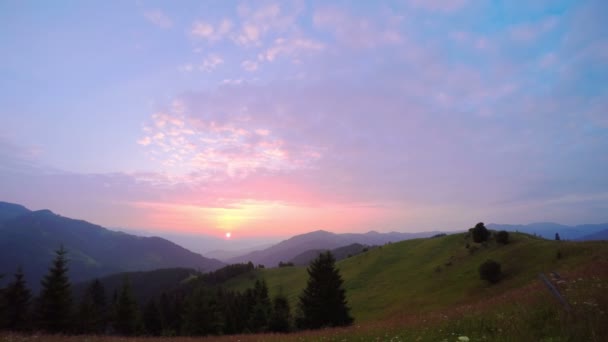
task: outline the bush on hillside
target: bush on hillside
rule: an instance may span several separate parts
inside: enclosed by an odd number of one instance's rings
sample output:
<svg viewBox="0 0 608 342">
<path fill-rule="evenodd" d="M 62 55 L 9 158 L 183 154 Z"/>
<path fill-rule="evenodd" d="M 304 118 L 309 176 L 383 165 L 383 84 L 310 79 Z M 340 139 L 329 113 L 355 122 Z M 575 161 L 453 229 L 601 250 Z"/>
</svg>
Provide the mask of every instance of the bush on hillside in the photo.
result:
<svg viewBox="0 0 608 342">
<path fill-rule="evenodd" d="M 470 229 L 471 234 L 474 242 L 477 243 L 483 243 L 481 242 L 487 241 L 490 236 L 490 233 L 485 226 L 483 222 L 479 222 L 475 227 Z"/>
<path fill-rule="evenodd" d="M 480 265 L 479 270 L 480 278 L 487 281 L 491 283 L 497 283 L 500 279 L 502 274 L 501 269 L 501 265 L 497 262 L 489 259 Z"/>
<path fill-rule="evenodd" d="M 503 230 L 504 231 L 499 231 L 496 235 L 496 242 L 503 244 L 505 244 L 509 243 L 509 234 L 508 232 Z"/>
</svg>

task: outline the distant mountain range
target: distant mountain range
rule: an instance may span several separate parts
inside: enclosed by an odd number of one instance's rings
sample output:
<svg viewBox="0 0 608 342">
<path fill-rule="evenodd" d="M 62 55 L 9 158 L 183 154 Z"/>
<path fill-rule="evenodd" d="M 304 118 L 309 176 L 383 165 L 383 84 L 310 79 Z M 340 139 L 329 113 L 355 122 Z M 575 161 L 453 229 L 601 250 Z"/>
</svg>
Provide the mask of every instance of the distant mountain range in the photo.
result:
<svg viewBox="0 0 608 342">
<path fill-rule="evenodd" d="M 300 254 L 312 250 L 329 250 L 354 244 L 369 245 L 382 245 L 391 242 L 395 242 L 410 239 L 428 237 L 433 236 L 439 232 L 401 233 L 397 232 L 381 233 L 374 231 L 362 234 L 351 233 L 337 234 L 322 230 L 312 232 L 295 236 L 263 250 L 256 251 L 225 260 L 229 263 L 239 263 L 251 261 L 255 264 L 261 264 L 267 267 L 276 267 L 280 261 L 288 262 Z"/>
<path fill-rule="evenodd" d="M 608 229 L 607 229 L 592 234 L 586 235 L 578 239 L 579 240 L 587 241 L 598 240 L 608 240 Z"/>
<path fill-rule="evenodd" d="M 130 271 L 143 271 L 163 268 L 184 267 L 204 271 L 214 270 L 225 265 L 222 261 L 203 257 L 160 237 L 142 237 L 109 230 L 85 221 L 72 219 L 55 214 L 48 210 L 31 211 L 24 207 L 16 204 L 0 202 L 0 274 L 8 275 L 3 281 L 11 280 L 10 274 L 14 273 L 18 266 L 22 267 L 29 286 L 36 292 L 39 288 L 41 279 L 48 269 L 54 257 L 54 252 L 61 244 L 68 250 L 70 279 L 77 282 L 114 273 Z"/>
<path fill-rule="evenodd" d="M 170 268 L 184 268 L 179 275 L 194 271 L 205 272 L 215 270 L 227 264 L 251 262 L 275 268 L 280 262 L 292 262 L 297 265 L 305 265 L 322 251 L 331 250 L 340 259 L 360 253 L 366 248 L 409 239 L 430 237 L 440 232 L 401 233 L 397 232 L 383 233 L 372 231 L 362 234 L 349 233 L 339 234 L 321 230 L 295 236 L 271 246 L 260 250 L 240 249 L 241 255 L 235 256 L 235 251 L 215 250 L 207 254 L 223 258 L 226 263 L 200 255 L 160 237 L 142 237 L 112 230 L 84 221 L 64 217 L 47 210 L 31 211 L 22 205 L 0 202 L 0 274 L 8 275 L 2 280 L 5 284 L 19 265 L 23 268 L 29 287 L 38 292 L 42 278 L 54 257 L 54 252 L 61 244 L 69 251 L 70 278 L 74 283 L 121 272 L 147 271 Z M 489 229 L 513 231 L 539 235 L 552 240 L 557 232 L 564 240 L 595 240 L 608 239 L 608 223 L 567 226 L 554 223 L 535 223 L 524 225 L 488 224 Z"/>
<path fill-rule="evenodd" d="M 331 250 L 323 249 L 315 249 L 306 251 L 296 256 L 289 261 L 290 262 L 297 266 L 302 266 L 309 265 L 311 261 L 318 257 L 320 253 L 330 251 L 336 260 L 342 260 L 347 258 L 364 252 L 371 248 L 375 248 L 377 246 L 368 246 L 357 243 L 337 248 Z"/>
<path fill-rule="evenodd" d="M 244 248 L 243 249 L 233 250 L 217 249 L 209 251 L 203 253 L 204 257 L 213 258 L 223 261 L 227 260 L 246 254 L 271 247 L 274 244 L 265 244 L 254 247 Z"/>
<path fill-rule="evenodd" d="M 550 222 L 541 222 L 524 225 L 494 224 L 487 224 L 488 228 L 496 230 L 517 231 L 530 234 L 535 234 L 547 239 L 554 239 L 557 232 L 560 236 L 560 239 L 564 240 L 593 240 L 593 238 L 586 238 L 586 236 L 600 232 L 608 229 L 608 223 L 598 224 L 587 224 L 572 226 L 563 225 Z"/>
</svg>

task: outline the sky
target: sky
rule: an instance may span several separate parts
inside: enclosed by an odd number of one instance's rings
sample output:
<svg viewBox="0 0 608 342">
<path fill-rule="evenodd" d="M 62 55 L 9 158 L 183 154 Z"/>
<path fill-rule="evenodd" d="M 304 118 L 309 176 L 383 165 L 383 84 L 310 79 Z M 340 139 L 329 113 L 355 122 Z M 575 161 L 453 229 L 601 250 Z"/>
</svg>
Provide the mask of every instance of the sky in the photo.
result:
<svg viewBox="0 0 608 342">
<path fill-rule="evenodd" d="M 337 232 L 453 230 L 465 229 L 480 221 L 519 224 L 542 221 L 570 224 L 608 222 L 608 46 L 607 1 L 522 1 L 436 0 L 360 1 L 1 1 L 0 6 L 0 199 L 112 227 L 161 233 L 222 236 L 231 231 L 232 238 L 288 236 L 319 229 Z"/>
</svg>

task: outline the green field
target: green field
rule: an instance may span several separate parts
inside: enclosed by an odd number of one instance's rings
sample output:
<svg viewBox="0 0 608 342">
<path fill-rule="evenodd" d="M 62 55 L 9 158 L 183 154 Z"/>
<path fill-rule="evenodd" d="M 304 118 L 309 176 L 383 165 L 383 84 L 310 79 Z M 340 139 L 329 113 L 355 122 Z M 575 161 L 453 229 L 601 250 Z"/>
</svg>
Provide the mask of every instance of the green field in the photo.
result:
<svg viewBox="0 0 608 342">
<path fill-rule="evenodd" d="M 550 241 L 519 233 L 510 233 L 511 242 L 504 246 L 491 241 L 484 245 L 471 243 L 463 233 L 438 238 L 410 240 L 389 244 L 341 261 L 337 263 L 344 279 L 347 296 L 353 314 L 357 322 L 367 322 L 387 319 L 399 315 L 419 314 L 490 299 L 532 283 L 538 283 L 538 273 L 568 272 L 581 267 L 591 267 L 595 265 L 608 265 L 608 242 L 584 242 Z M 233 289 L 244 289 L 251 286 L 257 277 L 266 279 L 272 296 L 281 291 L 289 297 L 294 308 L 299 294 L 306 284 L 307 275 L 305 267 L 286 267 L 258 270 L 254 275 L 242 276 L 232 280 L 226 285 Z M 500 283 L 491 286 L 479 279 L 478 267 L 486 258 L 501 262 L 504 278 Z M 466 247 L 467 242 L 473 248 L 479 248 L 472 255 Z"/>
</svg>

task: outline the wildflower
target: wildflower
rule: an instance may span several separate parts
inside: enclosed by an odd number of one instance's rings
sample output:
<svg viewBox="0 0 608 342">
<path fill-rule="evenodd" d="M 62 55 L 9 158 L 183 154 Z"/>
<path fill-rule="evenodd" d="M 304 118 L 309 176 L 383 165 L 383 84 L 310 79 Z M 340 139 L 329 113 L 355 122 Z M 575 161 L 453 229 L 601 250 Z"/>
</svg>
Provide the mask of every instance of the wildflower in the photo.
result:
<svg viewBox="0 0 608 342">
<path fill-rule="evenodd" d="M 458 341 L 463 342 L 469 342 L 469 338 L 466 336 L 460 336 L 459 338 L 458 336 Z"/>
</svg>

